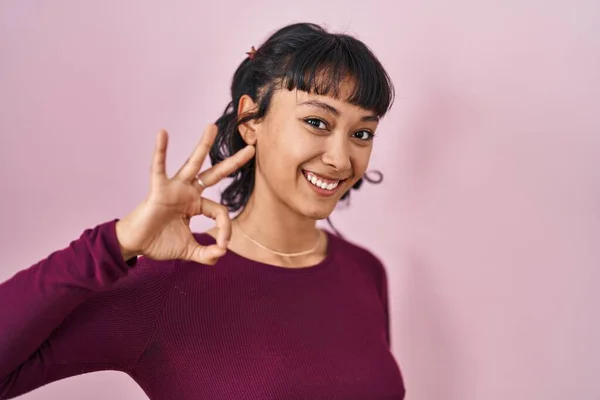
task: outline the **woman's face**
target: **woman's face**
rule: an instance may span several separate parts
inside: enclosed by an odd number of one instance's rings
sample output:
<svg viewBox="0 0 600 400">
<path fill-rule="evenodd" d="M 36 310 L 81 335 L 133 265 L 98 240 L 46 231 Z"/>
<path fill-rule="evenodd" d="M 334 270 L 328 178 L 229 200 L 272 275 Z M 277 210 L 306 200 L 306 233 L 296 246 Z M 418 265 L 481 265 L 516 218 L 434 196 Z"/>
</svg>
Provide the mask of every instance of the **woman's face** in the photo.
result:
<svg viewBox="0 0 600 400">
<path fill-rule="evenodd" d="M 284 206 L 301 215 L 315 219 L 324 219 L 331 214 L 340 198 L 361 178 L 367 169 L 372 149 L 374 133 L 378 124 L 378 117 L 371 112 L 332 97 L 311 94 L 301 91 L 278 90 L 274 94 L 265 118 L 259 122 L 254 122 L 252 135 L 256 141 L 256 178 L 253 196 L 258 201 L 271 201 L 274 207 Z M 346 98 L 342 89 L 340 98 Z"/>
</svg>

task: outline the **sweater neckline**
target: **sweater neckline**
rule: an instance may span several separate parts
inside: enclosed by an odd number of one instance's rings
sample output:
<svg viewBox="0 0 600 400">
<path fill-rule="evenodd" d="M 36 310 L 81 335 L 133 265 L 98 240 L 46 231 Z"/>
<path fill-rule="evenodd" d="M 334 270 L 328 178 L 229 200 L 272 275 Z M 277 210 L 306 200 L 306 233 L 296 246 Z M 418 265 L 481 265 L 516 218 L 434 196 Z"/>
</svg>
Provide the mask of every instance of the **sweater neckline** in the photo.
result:
<svg viewBox="0 0 600 400">
<path fill-rule="evenodd" d="M 298 274 L 311 273 L 322 270 L 331 265 L 333 260 L 336 246 L 336 236 L 327 230 L 323 230 L 327 238 L 327 248 L 325 258 L 319 263 L 304 267 L 296 268 L 290 268 L 262 262 L 245 257 L 236 252 L 228 249 L 222 260 L 227 260 L 236 264 L 242 263 L 250 265 L 269 271 L 277 273 L 292 274 Z M 199 233 L 195 235 L 201 245 L 216 244 L 216 239 L 207 233 Z"/>
</svg>

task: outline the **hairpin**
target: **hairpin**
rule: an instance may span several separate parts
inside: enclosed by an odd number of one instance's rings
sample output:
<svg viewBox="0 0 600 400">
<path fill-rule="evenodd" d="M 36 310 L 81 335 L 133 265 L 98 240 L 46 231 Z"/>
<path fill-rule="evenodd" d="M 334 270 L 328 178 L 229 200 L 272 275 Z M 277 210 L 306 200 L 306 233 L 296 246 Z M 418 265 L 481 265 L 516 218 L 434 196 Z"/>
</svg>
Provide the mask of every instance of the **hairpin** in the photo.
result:
<svg viewBox="0 0 600 400">
<path fill-rule="evenodd" d="M 248 56 L 250 60 L 253 60 L 255 56 L 256 50 L 254 46 L 252 46 L 250 51 L 245 53 L 248 55 Z"/>
</svg>

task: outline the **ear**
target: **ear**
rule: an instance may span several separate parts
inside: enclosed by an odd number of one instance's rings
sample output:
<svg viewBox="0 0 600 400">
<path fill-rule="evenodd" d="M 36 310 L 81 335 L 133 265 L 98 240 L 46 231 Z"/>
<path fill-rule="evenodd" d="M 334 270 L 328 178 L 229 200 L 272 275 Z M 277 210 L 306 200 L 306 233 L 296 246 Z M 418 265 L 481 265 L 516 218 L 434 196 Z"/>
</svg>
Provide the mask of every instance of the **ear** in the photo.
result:
<svg viewBox="0 0 600 400">
<path fill-rule="evenodd" d="M 257 123 L 253 120 L 251 120 L 239 126 L 239 131 L 244 141 L 249 145 L 256 145 L 256 137 Z M 238 119 L 249 113 L 257 110 L 258 106 L 252 99 L 249 95 L 245 94 L 240 98 L 238 105 L 238 109 L 237 113 Z"/>
</svg>

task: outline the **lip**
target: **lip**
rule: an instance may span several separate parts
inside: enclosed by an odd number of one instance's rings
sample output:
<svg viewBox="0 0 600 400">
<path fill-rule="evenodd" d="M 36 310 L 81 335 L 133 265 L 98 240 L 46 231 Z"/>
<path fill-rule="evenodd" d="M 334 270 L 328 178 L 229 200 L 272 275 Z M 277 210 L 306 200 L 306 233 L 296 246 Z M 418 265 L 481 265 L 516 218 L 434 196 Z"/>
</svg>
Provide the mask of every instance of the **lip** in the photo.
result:
<svg viewBox="0 0 600 400">
<path fill-rule="evenodd" d="M 330 178 L 326 176 L 314 173 L 314 172 L 306 170 L 302 170 L 303 178 L 307 185 L 311 187 L 318 195 L 325 197 L 330 197 L 336 194 L 340 189 L 344 183 L 346 179 L 340 179 Z M 338 185 L 332 190 L 323 189 L 314 185 L 306 179 L 306 173 L 310 173 L 316 176 L 329 180 L 334 180 L 339 181 Z"/>
<path fill-rule="evenodd" d="M 324 179 L 332 181 L 340 181 L 340 183 L 348 178 L 333 177 L 331 176 L 321 174 L 308 170 L 303 169 L 302 172 L 305 173 L 310 173 L 318 177 L 324 178 Z"/>
</svg>

